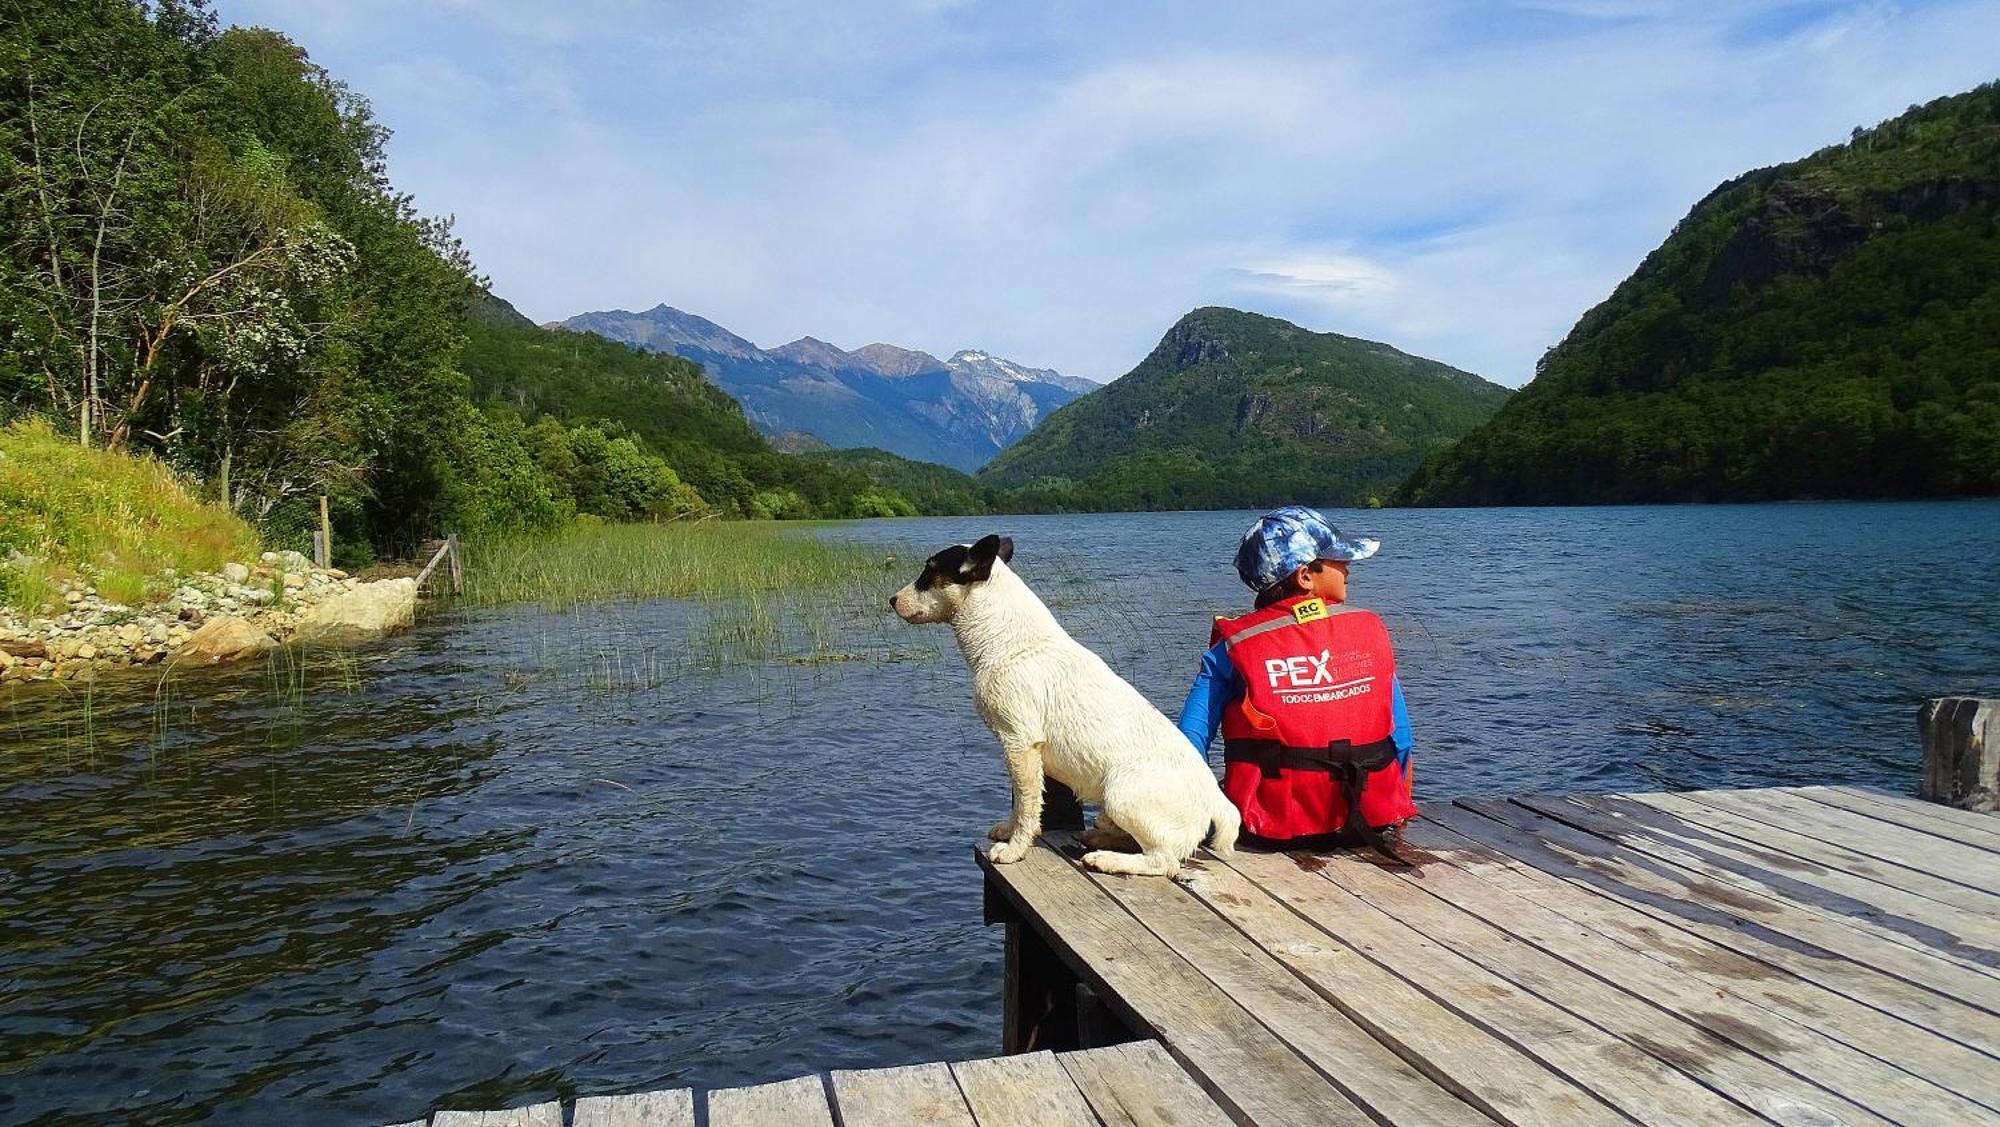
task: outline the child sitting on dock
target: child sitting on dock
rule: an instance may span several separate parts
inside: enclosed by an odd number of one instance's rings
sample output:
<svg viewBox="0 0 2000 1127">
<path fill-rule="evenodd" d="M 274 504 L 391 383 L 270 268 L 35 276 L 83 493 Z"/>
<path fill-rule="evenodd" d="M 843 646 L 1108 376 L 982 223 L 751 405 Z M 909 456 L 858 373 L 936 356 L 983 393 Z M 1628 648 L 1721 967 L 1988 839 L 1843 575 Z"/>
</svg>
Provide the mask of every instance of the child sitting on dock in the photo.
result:
<svg viewBox="0 0 2000 1127">
<path fill-rule="evenodd" d="M 1373 556 L 1380 545 L 1374 539 L 1345 537 L 1315 509 L 1289 505 L 1262 516 L 1245 535 L 1234 560 L 1239 576 L 1257 594 L 1252 612 L 1233 618 L 1216 618 L 1209 648 L 1179 716 L 1179 728 L 1204 755 L 1219 726 L 1224 736 L 1224 791 L 1241 812 L 1245 831 L 1279 841 L 1345 832 L 1395 859 L 1402 824 L 1415 814 L 1410 785 L 1411 734 L 1387 628 L 1375 614 L 1347 605 L 1349 564 Z"/>
</svg>

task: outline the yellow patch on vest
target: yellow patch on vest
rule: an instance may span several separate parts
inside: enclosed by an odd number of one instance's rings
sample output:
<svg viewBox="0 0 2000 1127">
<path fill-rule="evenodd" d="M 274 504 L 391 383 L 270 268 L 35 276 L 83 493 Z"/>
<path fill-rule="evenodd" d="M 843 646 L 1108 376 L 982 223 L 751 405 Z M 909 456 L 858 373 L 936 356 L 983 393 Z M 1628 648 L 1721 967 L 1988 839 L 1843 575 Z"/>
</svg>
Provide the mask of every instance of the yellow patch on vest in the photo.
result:
<svg viewBox="0 0 2000 1127">
<path fill-rule="evenodd" d="M 1293 610 L 1296 622 L 1302 624 L 1326 618 L 1329 614 L 1323 600 L 1316 598 L 1312 598 L 1296 604 Z"/>
</svg>

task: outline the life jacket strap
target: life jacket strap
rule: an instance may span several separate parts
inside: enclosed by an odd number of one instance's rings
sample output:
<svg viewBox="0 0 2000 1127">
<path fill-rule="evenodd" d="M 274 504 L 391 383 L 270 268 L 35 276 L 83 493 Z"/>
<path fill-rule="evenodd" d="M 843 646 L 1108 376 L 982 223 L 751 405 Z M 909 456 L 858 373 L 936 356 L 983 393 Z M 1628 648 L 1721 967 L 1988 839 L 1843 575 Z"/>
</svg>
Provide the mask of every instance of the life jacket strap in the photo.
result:
<svg viewBox="0 0 2000 1127">
<path fill-rule="evenodd" d="M 1357 746 L 1346 740 L 1334 741 L 1323 748 L 1290 747 L 1275 739 L 1251 738 L 1225 741 L 1225 762 L 1250 762 L 1258 765 L 1265 778 L 1277 778 L 1283 769 L 1329 771 L 1341 785 L 1346 802 L 1345 827 L 1360 837 L 1365 843 L 1400 866 L 1412 867 L 1364 816 L 1361 807 L 1361 794 L 1367 775 L 1384 768 L 1397 759 L 1398 749 L 1392 739 L 1386 738 Z"/>
<path fill-rule="evenodd" d="M 1386 738 L 1358 746 L 1347 740 L 1337 740 L 1323 747 L 1296 747 L 1268 738 L 1229 739 L 1225 743 L 1225 762 L 1250 762 L 1258 765 L 1266 778 L 1277 778 L 1281 769 L 1322 770 L 1340 774 L 1345 767 L 1352 766 L 1365 774 L 1381 769 L 1397 758 L 1398 750 L 1392 739 Z"/>
</svg>

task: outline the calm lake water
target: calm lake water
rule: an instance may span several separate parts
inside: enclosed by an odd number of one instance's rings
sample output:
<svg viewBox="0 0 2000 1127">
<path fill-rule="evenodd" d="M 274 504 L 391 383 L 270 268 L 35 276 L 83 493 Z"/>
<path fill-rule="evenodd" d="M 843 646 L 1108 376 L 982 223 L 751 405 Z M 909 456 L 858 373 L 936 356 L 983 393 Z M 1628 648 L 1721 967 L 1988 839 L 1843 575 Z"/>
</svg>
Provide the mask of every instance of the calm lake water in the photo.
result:
<svg viewBox="0 0 2000 1127">
<path fill-rule="evenodd" d="M 936 546 L 999 530 L 1016 537 L 1016 566 L 1066 623 L 1170 714 L 1177 709 L 1213 616 L 1248 603 L 1227 564 L 1248 513 L 876 521 L 820 532 L 879 545 L 900 558 L 835 647 L 860 660 L 711 669 L 685 652 L 693 611 L 674 604 L 442 614 L 342 662 L 190 675 L 157 702 L 151 684 L 98 692 L 90 702 L 44 691 L 0 695 L 0 1121 L 394 1121 L 441 1106 L 494 1107 L 552 1096 L 759 1082 L 815 1071 L 993 1054 L 999 1043 L 1000 931 L 984 929 L 970 845 L 1007 803 L 996 746 L 975 718 L 948 631 L 893 623 L 883 602 Z M 1383 555 L 1354 569 L 1353 598 L 1390 622 L 1416 730 L 1418 796 L 1856 782 L 1911 789 L 1918 765 L 1915 710 L 1931 694 L 2000 695 L 2000 502 L 1335 513 L 1342 527 L 1383 538 Z"/>
</svg>

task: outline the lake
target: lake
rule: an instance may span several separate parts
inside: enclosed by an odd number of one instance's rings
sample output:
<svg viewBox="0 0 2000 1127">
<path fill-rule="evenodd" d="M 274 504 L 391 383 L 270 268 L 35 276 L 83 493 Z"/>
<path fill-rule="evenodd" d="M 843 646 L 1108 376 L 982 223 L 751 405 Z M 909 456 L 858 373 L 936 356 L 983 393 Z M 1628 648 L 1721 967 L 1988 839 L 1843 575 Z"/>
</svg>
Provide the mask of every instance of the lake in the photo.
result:
<svg viewBox="0 0 2000 1127">
<path fill-rule="evenodd" d="M 1016 538 L 1015 566 L 1074 632 L 1171 715 L 1193 673 L 1212 615 L 1248 606 L 1228 563 L 1249 512 L 872 521 L 806 533 L 859 540 L 891 554 L 876 602 L 842 608 L 841 662 L 718 664 L 689 653 L 695 611 L 675 603 L 622 604 L 557 615 L 530 608 L 446 613 L 345 658 L 234 669 L 94 691 L 1 691 L 0 1122 L 231 1120 L 378 1123 L 414 1118 L 435 1106 L 492 1107 L 563 1095 L 760 1082 L 814 1071 L 990 1055 L 999 1049 L 1001 931 L 983 927 L 971 846 L 1008 800 L 995 742 L 976 720 L 948 630 L 895 623 L 885 601 L 937 546 L 997 530 Z M 1418 796 L 1847 782 L 1912 790 L 1918 770 L 1916 707 L 1933 694 L 2000 695 L 2000 502 L 1334 512 L 1342 528 L 1382 538 L 1382 555 L 1353 568 L 1352 597 L 1391 625 L 1415 729 Z"/>
</svg>

